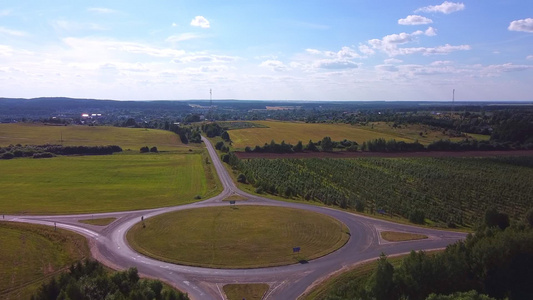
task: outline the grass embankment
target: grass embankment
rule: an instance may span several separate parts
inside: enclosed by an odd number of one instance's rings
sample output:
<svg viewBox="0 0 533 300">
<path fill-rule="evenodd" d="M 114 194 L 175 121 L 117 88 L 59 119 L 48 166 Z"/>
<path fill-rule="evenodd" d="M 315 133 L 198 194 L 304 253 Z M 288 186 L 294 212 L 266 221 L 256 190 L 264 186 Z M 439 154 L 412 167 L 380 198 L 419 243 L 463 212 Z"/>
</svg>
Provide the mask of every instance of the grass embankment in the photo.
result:
<svg viewBox="0 0 533 300">
<path fill-rule="evenodd" d="M 152 147 L 156 146 L 159 151 L 165 151 L 176 150 L 177 147 L 184 146 L 181 142 L 179 136 L 169 131 L 139 128 L 125 128 L 106 126 L 80 126 L 76 125 L 62 126 L 49 126 L 40 124 L 20 123 L 14 124 L 0 124 L 0 146 L 7 146 L 11 144 L 32 145 L 55 144 L 61 144 L 67 146 L 84 145 L 89 146 L 112 145 L 117 145 L 121 147 L 125 150 L 129 149 L 137 151 L 144 146 Z M 193 144 L 188 146 L 196 147 Z"/>
<path fill-rule="evenodd" d="M 99 156 L 78 156 L 70 157 L 62 156 L 50 159 L 34 159 L 26 158 L 0 161 L 0 191 L 0 212 L 5 213 L 55 214 L 62 213 L 80 213 L 105 212 L 169 206 L 193 202 L 196 195 L 207 196 L 214 195 L 221 187 L 211 170 L 205 163 L 203 155 L 198 151 L 182 153 L 137 154 L 139 153 Z"/>
<path fill-rule="evenodd" d="M 268 284 L 228 284 L 223 287 L 224 293 L 225 293 L 228 300 L 240 300 L 244 299 L 251 300 L 261 300 L 269 288 Z"/>
<path fill-rule="evenodd" d="M 234 207 L 224 206 L 225 207 L 201 208 L 170 213 L 144 220 L 146 227 L 141 223 L 136 224 L 126 235 L 131 247 L 144 254 L 162 260 L 180 264 L 218 268 L 253 268 L 291 264 L 313 259 L 328 254 L 344 245 L 349 238 L 347 226 L 334 219 L 321 214 L 300 210 L 276 207 L 250 206 L 238 206 Z M 301 247 L 300 253 L 293 253 L 293 247 Z"/>
<path fill-rule="evenodd" d="M 429 237 L 428 236 L 420 234 L 416 234 L 401 232 L 384 231 L 380 233 L 382 238 L 387 241 L 393 242 L 408 241 L 415 240 L 426 239 Z"/>
<path fill-rule="evenodd" d="M 322 124 L 291 122 L 265 121 L 254 121 L 254 123 L 264 127 L 254 127 L 230 130 L 229 132 L 234 149 L 238 150 L 242 150 L 247 146 L 254 147 L 257 145 L 262 146 L 274 139 L 278 144 L 282 141 L 296 145 L 297 141 L 302 141 L 305 145 L 310 140 L 316 142 L 327 136 L 331 137 L 335 141 L 340 141 L 346 139 L 355 141 L 361 144 L 366 141 L 381 138 L 388 140 L 394 139 L 398 141 L 413 142 L 417 140 L 424 145 L 442 139 L 449 139 L 453 141 L 458 141 L 464 139 L 464 137 L 450 137 L 439 130 L 432 129 L 427 126 L 419 125 L 403 125 L 399 128 L 383 122 L 371 123 L 367 125 L 331 124 Z M 488 139 L 488 136 L 476 135 L 468 135 L 476 139 Z"/>
<path fill-rule="evenodd" d="M 377 261 L 371 261 L 358 265 L 352 269 L 342 273 L 334 275 L 318 285 L 302 297 L 298 300 L 316 300 L 325 299 L 330 294 L 346 285 L 364 285 L 373 272 L 377 265 Z M 404 256 L 400 256 L 389 258 L 386 260 L 395 267 L 399 266 Z"/>
<path fill-rule="evenodd" d="M 96 219 L 91 219 L 79 220 L 80 223 L 88 224 L 93 225 L 102 226 L 106 226 L 110 224 L 116 220 L 116 218 L 98 218 Z"/>
<path fill-rule="evenodd" d="M 365 285 L 369 277 L 371 276 L 377 265 L 377 258 L 376 260 L 360 264 L 349 270 L 333 275 L 313 288 L 303 296 L 298 298 L 300 300 L 316 300 L 327 299 L 329 296 L 336 297 L 336 291 L 342 291 L 347 286 Z M 387 260 L 390 263 L 396 268 L 400 266 L 403 260 L 407 255 L 388 257 Z M 434 254 L 442 251 L 438 250 L 436 251 L 428 251 L 427 254 Z"/>
<path fill-rule="evenodd" d="M 42 283 L 63 270 L 74 262 L 90 255 L 87 243 L 84 237 L 68 231 L 37 225 L 0 222 L 0 243 L 1 247 L 0 264 L 0 299 L 28 299 L 39 288 Z"/>
</svg>

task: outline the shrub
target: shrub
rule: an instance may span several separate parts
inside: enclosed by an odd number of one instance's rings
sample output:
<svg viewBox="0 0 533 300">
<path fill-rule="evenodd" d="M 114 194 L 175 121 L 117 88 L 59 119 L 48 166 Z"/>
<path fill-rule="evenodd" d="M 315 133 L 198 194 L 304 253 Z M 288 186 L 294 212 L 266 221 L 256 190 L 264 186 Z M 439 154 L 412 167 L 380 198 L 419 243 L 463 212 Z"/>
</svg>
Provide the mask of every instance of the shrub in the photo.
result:
<svg viewBox="0 0 533 300">
<path fill-rule="evenodd" d="M 56 156 L 52 153 L 46 152 L 43 153 L 37 153 L 33 154 L 33 158 L 35 159 L 44 158 L 51 158 Z"/>
<path fill-rule="evenodd" d="M 10 159 L 14 158 L 14 155 L 10 152 L 6 152 L 5 154 L 4 152 L 0 158 L 3 159 Z"/>
</svg>

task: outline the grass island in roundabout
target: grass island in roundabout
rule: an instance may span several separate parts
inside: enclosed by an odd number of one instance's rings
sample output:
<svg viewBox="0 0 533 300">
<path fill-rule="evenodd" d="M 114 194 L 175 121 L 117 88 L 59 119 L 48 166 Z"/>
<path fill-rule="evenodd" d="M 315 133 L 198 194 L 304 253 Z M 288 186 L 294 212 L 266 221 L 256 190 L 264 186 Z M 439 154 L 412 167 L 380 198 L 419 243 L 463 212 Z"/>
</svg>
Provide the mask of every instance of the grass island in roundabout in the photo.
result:
<svg viewBox="0 0 533 300">
<path fill-rule="evenodd" d="M 127 233 L 128 242 L 138 252 L 159 260 L 184 265 L 214 268 L 252 268 L 278 266 L 304 262 L 326 255 L 342 247 L 349 240 L 349 229 L 341 222 L 331 217 L 318 213 L 297 209 L 269 206 L 260 206 L 242 205 L 240 206 L 223 206 L 189 209 L 164 214 L 147 219 L 133 226 Z M 293 252 L 296 247 L 300 248 L 300 252 Z"/>
</svg>

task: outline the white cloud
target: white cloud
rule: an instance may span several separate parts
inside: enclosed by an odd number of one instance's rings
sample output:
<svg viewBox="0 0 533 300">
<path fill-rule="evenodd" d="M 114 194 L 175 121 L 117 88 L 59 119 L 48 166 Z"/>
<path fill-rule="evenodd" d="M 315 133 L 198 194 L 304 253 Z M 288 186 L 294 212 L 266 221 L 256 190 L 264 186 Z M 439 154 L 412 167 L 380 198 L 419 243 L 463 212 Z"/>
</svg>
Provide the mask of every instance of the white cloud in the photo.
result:
<svg viewBox="0 0 533 300">
<path fill-rule="evenodd" d="M 6 45 L 0 45 L 0 56 L 10 56 L 14 53 L 14 49 L 10 46 Z"/>
<path fill-rule="evenodd" d="M 533 60 L 533 55 L 529 55 L 525 58 L 528 60 Z"/>
<path fill-rule="evenodd" d="M 88 8 L 88 11 L 103 14 L 108 14 L 115 13 L 116 11 L 112 9 L 100 7 L 95 7 L 93 8 Z"/>
<path fill-rule="evenodd" d="M 175 43 L 175 42 L 179 42 L 189 40 L 201 38 L 203 36 L 193 33 L 182 33 L 184 34 L 177 35 L 173 35 L 168 37 L 165 41 Z"/>
<path fill-rule="evenodd" d="M 513 72 L 529 70 L 533 69 L 533 65 L 517 65 L 510 63 L 505 63 L 507 64 L 494 65 L 490 65 L 485 68 L 484 71 L 490 74 L 495 73 L 509 72 Z"/>
<path fill-rule="evenodd" d="M 384 64 L 382 65 L 377 65 L 376 64 L 375 69 L 379 71 L 392 72 L 398 72 L 399 70 L 400 69 L 396 66 L 388 64 Z"/>
<path fill-rule="evenodd" d="M 394 58 L 388 58 L 390 59 L 386 59 L 385 58 L 384 63 L 388 65 L 393 64 L 398 64 L 403 62 L 402 60 Z"/>
<path fill-rule="evenodd" d="M 176 23 L 172 23 L 171 26 L 174 27 L 178 27 L 178 24 Z"/>
<path fill-rule="evenodd" d="M 0 27 L 0 34 L 5 34 L 13 36 L 16 36 L 20 37 L 29 35 L 26 32 L 22 31 L 14 30 L 3 27 Z"/>
<path fill-rule="evenodd" d="M 324 69 L 332 69 L 336 70 L 343 69 L 351 69 L 359 67 L 356 63 L 349 60 L 343 59 L 325 59 L 323 60 L 319 60 L 314 63 L 314 67 Z"/>
<path fill-rule="evenodd" d="M 438 54 L 447 54 L 454 51 L 463 50 L 469 50 L 471 49 L 469 45 L 452 46 L 448 44 L 442 46 L 432 47 L 400 48 L 399 45 L 406 44 L 415 40 L 417 36 L 423 35 L 428 36 L 432 36 L 436 35 L 436 30 L 430 26 L 428 29 L 424 31 L 418 30 L 411 33 L 404 33 L 387 35 L 381 39 L 372 39 L 367 42 L 369 47 L 364 50 L 368 53 L 372 52 L 368 50 L 379 50 L 391 56 L 415 54 L 431 55 Z"/>
<path fill-rule="evenodd" d="M 507 30 L 514 31 L 533 32 L 533 18 L 529 18 L 525 19 L 517 20 L 511 22 Z"/>
<path fill-rule="evenodd" d="M 369 55 L 373 55 L 375 52 L 372 48 L 367 45 L 360 45 L 359 47 L 359 51 L 364 54 Z"/>
<path fill-rule="evenodd" d="M 289 68 L 282 62 L 278 60 L 268 60 L 264 61 L 258 66 L 268 68 L 272 70 L 277 72 L 281 72 L 289 70 Z"/>
<path fill-rule="evenodd" d="M 179 58 L 172 60 L 175 63 L 226 63 L 236 61 L 238 58 L 230 56 L 214 55 L 200 54 L 196 54 L 194 55 L 185 55 Z"/>
<path fill-rule="evenodd" d="M 103 30 L 107 30 L 106 28 L 98 24 L 94 23 L 82 23 L 64 20 L 54 20 L 56 21 L 52 21 L 52 25 L 56 30 L 65 31 L 91 30 L 101 31 Z"/>
<path fill-rule="evenodd" d="M 8 9 L 2 9 L 4 10 L 0 10 L 0 17 L 7 16 L 11 14 L 12 10 Z"/>
<path fill-rule="evenodd" d="M 438 66 L 449 65 L 453 62 L 449 61 L 435 61 L 430 64 L 432 66 Z"/>
<path fill-rule="evenodd" d="M 432 27 L 430 27 L 423 33 L 427 36 L 435 36 L 437 34 L 435 29 Z"/>
<path fill-rule="evenodd" d="M 449 14 L 458 11 L 464 10 L 465 6 L 463 3 L 458 3 L 446 1 L 439 5 L 429 6 L 428 6 L 417 9 L 415 12 L 438 12 L 446 14 Z"/>
<path fill-rule="evenodd" d="M 101 55 L 105 57 L 111 55 L 116 52 L 120 57 L 124 53 L 140 54 L 155 57 L 178 57 L 184 55 L 186 51 L 167 48 L 154 47 L 139 43 L 118 41 L 106 39 L 88 38 L 78 38 L 70 37 L 63 39 L 63 42 L 78 53 L 90 53 L 89 57 L 92 56 L 97 57 Z"/>
<path fill-rule="evenodd" d="M 434 47 L 404 48 L 400 48 L 398 55 L 402 55 L 413 54 L 417 53 L 425 55 L 443 55 L 448 54 L 455 51 L 462 51 L 471 50 L 471 47 L 468 45 L 464 45 L 454 46 L 447 44 L 441 46 Z"/>
<path fill-rule="evenodd" d="M 398 24 L 403 25 L 421 25 L 433 23 L 434 22 L 430 19 L 422 16 L 416 15 L 410 15 L 406 17 L 406 18 L 398 20 Z"/>
<path fill-rule="evenodd" d="M 201 16 L 197 16 L 191 21 L 190 25 L 192 26 L 204 28 L 210 28 L 210 24 L 208 20 L 205 17 Z"/>
</svg>

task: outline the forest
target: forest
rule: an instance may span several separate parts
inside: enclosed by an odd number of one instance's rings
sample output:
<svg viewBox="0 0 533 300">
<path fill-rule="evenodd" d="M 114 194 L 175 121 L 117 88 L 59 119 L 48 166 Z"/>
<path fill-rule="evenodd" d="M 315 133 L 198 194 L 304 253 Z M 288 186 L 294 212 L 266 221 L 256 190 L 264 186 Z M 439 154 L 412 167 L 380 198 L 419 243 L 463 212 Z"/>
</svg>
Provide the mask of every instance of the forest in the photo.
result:
<svg viewBox="0 0 533 300">
<path fill-rule="evenodd" d="M 259 193 L 268 193 L 284 197 L 303 199 L 374 214 L 378 213 L 402 217 L 419 223 L 430 222 L 449 227 L 463 226 L 470 227 L 476 223 L 487 207 L 494 206 L 514 218 L 522 216 L 531 205 L 533 169 L 533 157 L 501 157 L 467 158 L 439 157 L 433 158 L 368 158 L 346 159 L 257 159 L 239 160 L 232 153 L 224 155 L 223 160 L 235 166 L 243 175 L 248 183 L 254 186 Z"/>
<path fill-rule="evenodd" d="M 186 300 L 190 298 L 187 295 L 172 289 L 163 286 L 162 282 L 157 280 L 140 279 L 136 268 L 131 268 L 125 271 L 110 273 L 99 262 L 91 260 L 87 260 L 83 262 L 79 261 L 70 266 L 68 272 L 63 273 L 57 277 L 53 277 L 49 282 L 42 285 L 36 294 L 31 297 L 32 300 L 46 300 L 55 299 L 60 300 L 75 299 L 80 300 L 103 299 L 144 300 Z"/>
<path fill-rule="evenodd" d="M 349 280 L 339 283 L 319 300 L 360 299 L 391 300 L 395 299 L 428 300 L 449 300 L 453 299 L 476 300 L 493 300 L 497 299 L 524 300 L 530 299 L 533 294 L 533 272 L 529 269 L 533 262 L 533 210 L 528 211 L 526 217 L 502 227 L 497 226 L 493 218 L 499 214 L 494 208 L 486 210 L 483 224 L 479 226 L 474 234 L 469 235 L 465 241 L 460 241 L 448 246 L 442 253 L 428 254 L 422 251 L 412 252 L 402 260 L 399 266 L 394 267 L 383 253 L 377 261 L 377 267 L 366 280 Z"/>
</svg>

